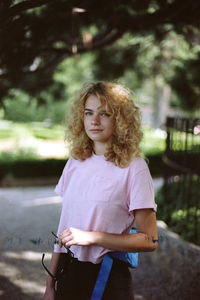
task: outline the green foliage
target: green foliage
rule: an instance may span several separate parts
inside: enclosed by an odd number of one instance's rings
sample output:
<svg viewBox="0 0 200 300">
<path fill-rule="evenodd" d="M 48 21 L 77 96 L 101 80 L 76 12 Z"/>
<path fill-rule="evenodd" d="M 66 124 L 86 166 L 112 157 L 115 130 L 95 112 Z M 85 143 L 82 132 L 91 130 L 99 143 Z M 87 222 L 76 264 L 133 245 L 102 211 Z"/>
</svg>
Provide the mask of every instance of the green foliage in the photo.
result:
<svg viewBox="0 0 200 300">
<path fill-rule="evenodd" d="M 33 148 L 21 148 L 11 151 L 4 151 L 0 152 L 0 163 L 11 162 L 19 161 L 23 161 L 38 160 L 39 158 L 39 156 L 38 156 Z"/>
<path fill-rule="evenodd" d="M 6 177 L 9 177 L 9 180 L 11 184 L 13 183 L 13 179 L 15 178 L 20 179 L 20 178 L 25 179 L 29 178 L 30 179 L 37 178 L 35 179 L 42 178 L 47 178 L 49 177 L 58 178 L 62 172 L 63 168 L 66 163 L 66 159 L 50 159 L 40 160 L 30 159 L 24 160 L 26 159 L 19 159 L 21 160 L 13 161 L 14 160 L 9 161 L 5 161 L 1 162 L 0 175 L 0 180 L 2 180 Z"/>
<path fill-rule="evenodd" d="M 192 59 L 187 58 L 183 60 L 182 65 L 180 65 L 175 67 L 174 75 L 169 81 L 170 84 L 176 93 L 178 97 L 177 98 L 177 105 L 181 105 L 184 110 L 193 110 L 200 109 L 200 87 L 199 89 L 200 83 L 199 73 L 200 63 L 200 52 L 199 52 L 197 57 Z"/>
<path fill-rule="evenodd" d="M 146 98 L 146 104 L 153 105 L 152 99 L 155 99 L 158 87 L 168 83 L 172 88 L 172 105 L 176 104 L 177 108 L 185 109 L 188 113 L 199 108 L 199 75 L 198 77 L 200 51 L 198 45 L 190 47 L 187 41 L 180 34 L 176 34 L 172 31 L 168 31 L 166 27 L 166 33 L 161 34 L 160 40 L 152 34 L 145 35 L 140 35 L 127 33 L 115 43 L 97 53 L 96 60 L 97 68 L 94 75 L 99 79 L 116 80 L 124 84 L 132 90 L 143 99 Z M 110 72 L 104 72 L 107 68 Z"/>
<path fill-rule="evenodd" d="M 12 90 L 9 94 L 4 102 L 4 119 L 11 120 L 15 122 L 29 122 L 44 121 L 45 119 L 49 119 L 51 123 L 62 123 L 64 120 L 66 112 L 66 101 L 57 102 L 52 99 L 52 95 L 44 92 L 39 97 L 45 99 L 43 104 L 38 105 L 38 100 L 34 98 L 22 91 L 18 90 Z"/>
<path fill-rule="evenodd" d="M 139 100 L 139 104 L 148 105 L 154 105 L 158 86 L 169 83 L 175 91 L 172 95 L 173 105 L 189 110 L 197 109 L 199 101 L 199 81 L 198 70 L 199 48 L 196 46 L 191 49 L 183 37 L 170 31 L 162 42 L 158 42 L 154 35 L 150 34 L 141 36 L 136 34 L 127 33 L 115 43 L 101 50 L 92 53 L 78 54 L 72 57 L 66 59 L 59 63 L 55 69 L 48 87 L 45 86 L 37 89 L 34 80 L 30 78 L 24 83 L 23 88 L 25 92 L 19 89 L 12 89 L 4 99 L 4 118 L 20 122 L 41 121 L 48 119 L 53 123 L 62 123 L 64 119 L 67 106 L 71 99 L 74 99 L 79 92 L 83 84 L 89 82 L 97 80 L 108 80 L 117 81 L 123 84 L 135 92 Z M 46 77 L 41 75 L 41 86 Z M 187 65 L 190 72 L 185 72 L 185 65 Z"/>
<path fill-rule="evenodd" d="M 95 71 L 95 77 L 99 80 L 106 80 L 111 81 L 114 79 L 123 77 L 126 71 L 130 69 L 133 70 L 136 63 L 136 59 L 139 51 L 139 46 L 136 42 L 133 48 L 131 41 L 133 41 L 131 34 L 126 34 L 124 37 L 114 44 L 98 52 L 96 59 L 96 63 L 98 67 Z M 107 73 L 106 70 L 110 70 Z"/>
<path fill-rule="evenodd" d="M 62 124 L 65 118 L 67 107 L 67 103 L 78 94 L 84 82 L 90 82 L 94 80 L 93 74 L 94 68 L 94 54 L 86 54 L 81 56 L 80 55 L 63 61 L 58 67 L 54 75 L 54 83 L 45 90 L 41 91 L 34 97 L 30 94 L 18 89 L 12 89 L 4 99 L 4 119 L 11 120 L 17 122 L 41 122 L 47 119 L 53 124 Z"/>
<path fill-rule="evenodd" d="M 157 130 L 150 128 L 146 127 L 144 128 L 143 129 L 143 139 L 141 144 L 141 148 L 144 153 L 148 155 L 158 154 L 159 153 L 163 153 L 165 149 L 165 145 L 166 133 L 163 131 L 156 129 Z"/>
<path fill-rule="evenodd" d="M 45 4 L 41 1 L 2 0 L 0 6 L 0 73 L 1 77 L 0 88 L 0 100 L 2 104 L 10 89 L 21 90 L 30 95 L 32 99 L 24 99 L 28 97 L 21 94 L 19 104 L 22 109 L 17 110 L 16 104 L 9 105 L 11 112 L 5 112 L 10 119 L 20 121 L 29 119 L 33 122 L 36 111 L 38 121 L 44 119 L 44 110 L 48 113 L 47 118 L 51 118 L 53 122 L 63 118 L 59 109 L 55 107 L 59 112 L 54 114 L 46 107 L 57 101 L 67 101 L 76 94 L 83 82 L 98 80 L 117 80 L 126 84 L 129 88 L 142 91 L 145 96 L 151 94 L 148 99 L 155 97 L 154 82 L 159 80 L 161 84 L 169 82 L 178 96 L 177 105 L 189 110 L 199 108 L 199 91 L 198 68 L 192 58 L 195 51 L 199 52 L 199 1 L 195 1 L 185 0 L 184 5 L 180 4 L 180 0 L 166 1 L 162 0 L 126 1 L 122 0 L 98 1 L 86 0 L 81 5 L 82 11 L 72 10 L 77 7 L 77 1 L 49 1 Z M 153 88 L 148 89 L 145 81 L 150 81 Z M 43 106 L 38 108 L 38 101 Z M 28 112 L 27 104 L 32 112 Z M 186 65 L 187 71 L 184 75 Z"/>
<path fill-rule="evenodd" d="M 176 232 L 180 233 L 180 235 L 182 235 L 184 239 L 192 242 L 196 244 L 200 245 L 200 239 L 197 235 L 197 240 L 196 238 L 194 225 L 195 219 L 196 217 L 199 221 L 200 219 L 200 209 L 194 207 L 190 207 L 187 211 L 187 209 L 181 209 L 176 211 L 172 213 L 173 226 Z M 197 224 L 197 230 L 199 233 L 200 229 L 200 224 Z"/>
<path fill-rule="evenodd" d="M 200 235 L 198 234 L 200 231 L 200 210 L 198 207 L 198 200 L 200 197 L 199 182 L 197 176 L 193 176 L 190 180 L 190 177 L 177 176 L 176 181 L 165 186 L 165 185 L 158 191 L 156 197 L 156 201 L 158 205 L 158 218 L 164 220 L 171 229 L 176 232 L 184 239 L 194 243 L 200 245 Z"/>
<path fill-rule="evenodd" d="M 19 90 L 14 89 L 10 91 L 10 92 L 7 99 L 4 101 L 4 105 L 5 109 L 4 118 L 8 120 L 12 120 L 18 122 L 28 122 L 32 121 L 36 118 L 37 114 L 37 104 L 36 99 L 32 99 L 29 95 Z"/>
<path fill-rule="evenodd" d="M 58 66 L 54 75 L 54 81 L 61 84 L 65 87 L 64 90 L 65 99 L 68 101 L 75 98 L 76 96 L 79 92 L 82 87 L 83 83 L 90 82 L 95 80 L 94 73 L 94 71 L 96 67 L 94 63 L 95 55 L 94 53 L 86 53 L 86 54 L 74 56 L 74 57 L 66 59 L 61 63 Z"/>
</svg>

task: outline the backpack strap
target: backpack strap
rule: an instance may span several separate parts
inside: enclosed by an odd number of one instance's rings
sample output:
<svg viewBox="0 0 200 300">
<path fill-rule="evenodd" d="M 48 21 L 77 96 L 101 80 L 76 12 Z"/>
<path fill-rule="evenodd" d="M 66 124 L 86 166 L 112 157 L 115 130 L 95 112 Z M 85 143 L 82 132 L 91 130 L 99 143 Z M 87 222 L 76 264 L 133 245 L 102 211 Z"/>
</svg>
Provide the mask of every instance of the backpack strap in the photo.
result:
<svg viewBox="0 0 200 300">
<path fill-rule="evenodd" d="M 113 258 L 110 255 L 106 254 L 103 259 L 98 275 L 90 300 L 101 300 L 103 296 L 104 291 L 107 283 L 108 278 L 110 274 L 113 262 Z"/>
</svg>

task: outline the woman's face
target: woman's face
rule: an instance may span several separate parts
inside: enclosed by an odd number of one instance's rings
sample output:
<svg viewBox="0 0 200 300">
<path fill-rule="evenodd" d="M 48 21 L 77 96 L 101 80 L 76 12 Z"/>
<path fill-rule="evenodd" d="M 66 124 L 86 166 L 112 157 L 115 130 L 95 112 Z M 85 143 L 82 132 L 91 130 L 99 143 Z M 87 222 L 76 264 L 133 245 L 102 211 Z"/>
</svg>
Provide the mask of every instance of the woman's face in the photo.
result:
<svg viewBox="0 0 200 300">
<path fill-rule="evenodd" d="M 87 99 L 85 104 L 84 115 L 84 125 L 85 131 L 89 138 L 94 142 L 107 143 L 111 136 L 112 136 L 114 129 L 114 121 L 110 111 L 107 109 L 105 105 L 102 105 L 100 100 L 94 95 L 90 95 Z"/>
</svg>

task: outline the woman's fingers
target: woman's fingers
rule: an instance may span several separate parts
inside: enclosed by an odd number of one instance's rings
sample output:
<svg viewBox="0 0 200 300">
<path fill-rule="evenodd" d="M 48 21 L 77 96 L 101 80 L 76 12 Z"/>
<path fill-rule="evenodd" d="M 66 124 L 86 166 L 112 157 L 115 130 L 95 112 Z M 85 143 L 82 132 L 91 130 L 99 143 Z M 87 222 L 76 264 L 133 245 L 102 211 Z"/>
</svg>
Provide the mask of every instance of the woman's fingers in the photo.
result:
<svg viewBox="0 0 200 300">
<path fill-rule="evenodd" d="M 68 236 L 63 238 L 62 241 L 62 245 L 63 245 L 67 248 L 71 246 L 73 243 L 73 236 L 72 235 L 68 235 Z"/>
<path fill-rule="evenodd" d="M 60 247 L 64 246 L 66 247 L 70 247 L 71 245 L 71 243 L 69 243 L 73 240 L 73 236 L 70 230 L 71 229 L 67 229 L 63 231 L 59 236 L 58 242 Z"/>
<path fill-rule="evenodd" d="M 65 230 L 59 235 L 59 239 L 58 239 L 60 247 L 64 246 L 67 248 L 73 245 L 86 246 L 90 245 L 92 242 L 92 236 L 94 233 L 86 231 L 71 227 Z"/>
</svg>

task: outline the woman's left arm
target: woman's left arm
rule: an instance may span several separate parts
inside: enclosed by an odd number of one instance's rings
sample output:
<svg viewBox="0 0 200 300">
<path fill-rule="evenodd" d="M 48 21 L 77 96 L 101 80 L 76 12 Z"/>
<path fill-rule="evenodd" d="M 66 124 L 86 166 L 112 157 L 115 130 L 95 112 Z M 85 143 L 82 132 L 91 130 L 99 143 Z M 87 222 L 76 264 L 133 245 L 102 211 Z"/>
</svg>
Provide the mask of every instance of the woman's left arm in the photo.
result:
<svg viewBox="0 0 200 300">
<path fill-rule="evenodd" d="M 87 246 L 92 245 L 97 245 L 111 250 L 129 252 L 145 252 L 154 251 L 157 247 L 158 236 L 156 222 L 156 213 L 151 209 L 139 209 L 133 211 L 135 218 L 135 223 L 139 233 L 131 234 L 114 234 L 101 232 L 97 232 L 85 231 L 75 228 L 70 228 L 63 231 L 59 236 L 59 240 L 60 246 L 64 246 L 67 248 L 73 245 Z"/>
</svg>

